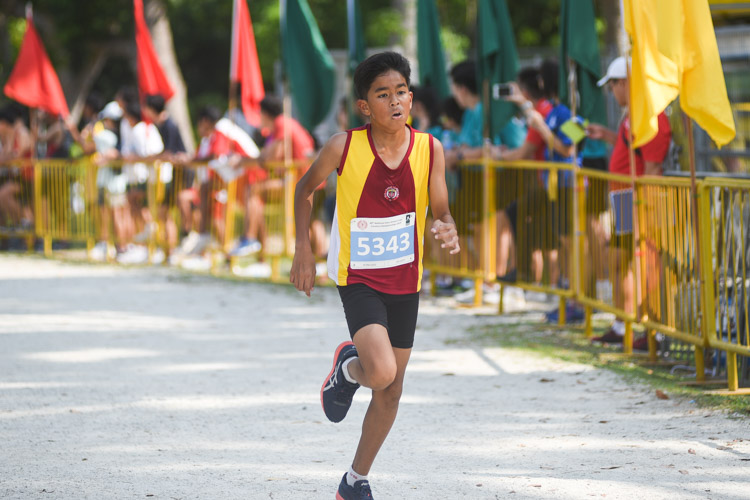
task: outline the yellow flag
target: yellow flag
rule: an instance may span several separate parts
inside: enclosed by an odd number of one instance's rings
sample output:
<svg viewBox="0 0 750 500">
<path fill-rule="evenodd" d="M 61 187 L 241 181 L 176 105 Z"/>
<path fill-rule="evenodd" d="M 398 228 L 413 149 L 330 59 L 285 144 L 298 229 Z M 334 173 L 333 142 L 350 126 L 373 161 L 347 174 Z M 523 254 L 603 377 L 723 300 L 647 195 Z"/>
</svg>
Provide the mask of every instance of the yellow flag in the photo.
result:
<svg viewBox="0 0 750 500">
<path fill-rule="evenodd" d="M 735 130 L 709 8 L 706 0 L 623 0 L 625 28 L 632 40 L 631 84 L 630 91 L 631 121 L 635 148 L 648 143 L 658 132 L 658 115 L 679 95 L 682 109 L 690 116 L 721 146 L 731 141 L 735 134 Z"/>
<path fill-rule="evenodd" d="M 684 17 L 684 45 L 680 102 L 683 110 L 703 128 L 720 147 L 730 142 L 736 135 L 735 125 L 727 94 L 725 81 L 709 7 L 705 0 L 683 0 L 685 6 Z"/>
</svg>

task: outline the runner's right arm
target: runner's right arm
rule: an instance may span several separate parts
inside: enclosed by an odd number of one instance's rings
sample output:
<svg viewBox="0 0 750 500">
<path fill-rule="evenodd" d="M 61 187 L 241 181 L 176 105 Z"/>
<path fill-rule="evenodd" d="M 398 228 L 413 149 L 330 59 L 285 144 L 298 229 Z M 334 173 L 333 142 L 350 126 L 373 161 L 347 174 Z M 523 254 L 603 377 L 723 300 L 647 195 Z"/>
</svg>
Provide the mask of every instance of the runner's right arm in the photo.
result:
<svg viewBox="0 0 750 500">
<path fill-rule="evenodd" d="M 340 133 L 333 136 L 326 144 L 310 168 L 296 185 L 294 203 L 294 209 L 296 232 L 295 254 L 290 275 L 290 282 L 299 290 L 305 292 L 308 297 L 314 286 L 316 270 L 314 256 L 312 252 L 309 233 L 312 208 L 312 199 L 315 189 L 335 170 L 339 167 L 345 147 L 347 135 L 346 133 Z"/>
</svg>

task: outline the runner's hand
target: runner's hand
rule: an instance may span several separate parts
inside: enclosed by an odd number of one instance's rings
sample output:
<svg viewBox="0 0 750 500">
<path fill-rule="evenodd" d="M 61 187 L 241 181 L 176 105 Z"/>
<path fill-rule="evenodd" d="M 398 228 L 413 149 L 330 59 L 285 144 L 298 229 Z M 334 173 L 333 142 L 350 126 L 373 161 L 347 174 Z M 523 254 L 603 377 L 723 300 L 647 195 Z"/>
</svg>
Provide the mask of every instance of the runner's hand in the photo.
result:
<svg viewBox="0 0 750 500">
<path fill-rule="evenodd" d="M 435 240 L 442 240 L 441 248 L 445 248 L 451 250 L 448 252 L 452 255 L 460 252 L 459 240 L 455 224 L 451 223 L 446 223 L 438 219 L 434 221 L 431 231 L 435 236 Z"/>
<path fill-rule="evenodd" d="M 307 250 L 296 249 L 290 274 L 290 282 L 299 290 L 304 292 L 309 297 L 314 286 L 316 275 L 316 269 L 315 260 L 309 247 Z"/>
</svg>

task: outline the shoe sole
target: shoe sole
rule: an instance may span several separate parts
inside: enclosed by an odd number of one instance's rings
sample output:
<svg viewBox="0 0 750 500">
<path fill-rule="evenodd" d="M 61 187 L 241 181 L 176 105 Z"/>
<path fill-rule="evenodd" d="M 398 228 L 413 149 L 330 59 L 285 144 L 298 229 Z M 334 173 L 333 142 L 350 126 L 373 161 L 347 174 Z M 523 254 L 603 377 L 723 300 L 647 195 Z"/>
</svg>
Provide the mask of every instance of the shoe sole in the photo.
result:
<svg viewBox="0 0 750 500">
<path fill-rule="evenodd" d="M 323 395 L 324 389 L 333 374 L 336 367 L 336 362 L 340 353 L 342 349 L 350 345 L 355 345 L 351 341 L 340 343 L 334 354 L 333 359 L 332 369 L 326 377 L 321 387 L 320 394 L 321 407 L 325 413 L 325 409 L 323 401 Z"/>
</svg>

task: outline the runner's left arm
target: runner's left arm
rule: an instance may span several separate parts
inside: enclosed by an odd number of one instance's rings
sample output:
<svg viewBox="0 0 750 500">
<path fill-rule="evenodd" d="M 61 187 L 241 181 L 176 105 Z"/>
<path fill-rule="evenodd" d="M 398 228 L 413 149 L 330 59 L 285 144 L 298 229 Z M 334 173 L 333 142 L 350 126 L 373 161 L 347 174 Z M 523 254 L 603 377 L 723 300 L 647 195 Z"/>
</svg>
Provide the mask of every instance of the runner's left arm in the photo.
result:
<svg viewBox="0 0 750 500">
<path fill-rule="evenodd" d="M 442 143 L 433 137 L 433 162 L 429 188 L 431 209 L 434 221 L 432 226 L 431 231 L 435 239 L 442 240 L 441 248 L 449 249 L 450 254 L 457 254 L 460 250 L 459 240 L 455 222 L 450 213 L 448 192 L 445 179 L 445 161 Z"/>
</svg>

